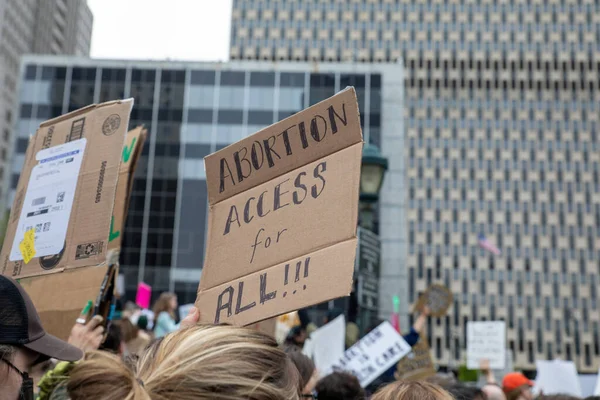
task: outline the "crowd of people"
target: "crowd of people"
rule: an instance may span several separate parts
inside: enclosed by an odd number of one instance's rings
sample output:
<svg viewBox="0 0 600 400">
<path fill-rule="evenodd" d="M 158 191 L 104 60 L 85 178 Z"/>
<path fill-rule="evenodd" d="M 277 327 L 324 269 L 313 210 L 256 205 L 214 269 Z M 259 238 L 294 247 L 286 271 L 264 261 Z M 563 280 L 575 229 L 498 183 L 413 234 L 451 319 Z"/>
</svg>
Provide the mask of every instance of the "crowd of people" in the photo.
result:
<svg viewBox="0 0 600 400">
<path fill-rule="evenodd" d="M 379 380 L 376 386 L 363 387 L 355 376 L 341 370 L 322 377 L 312 360 L 301 352 L 303 343 L 309 334 L 303 326 L 292 330 L 285 344 L 279 345 L 274 337 L 253 329 L 221 325 L 198 325 L 199 313 L 195 307 L 177 324 L 177 298 L 172 294 L 162 294 L 156 304 L 153 330 L 149 330 L 148 318 L 134 308 L 122 310 L 120 317 L 105 330 L 102 317 L 78 318 L 66 343 L 45 332 L 32 302 L 23 288 L 10 278 L 0 275 L 0 400 L 101 400 L 116 399 L 135 400 L 240 399 L 263 400 L 312 398 L 322 400 L 495 400 L 533 400 L 532 382 L 519 372 L 507 374 L 499 384 L 495 382 L 493 373 L 483 365 L 487 383 L 481 388 L 460 384 L 449 376 L 438 375 L 419 381 L 406 381 L 390 379 Z M 425 308 L 406 338 L 410 345 L 416 344 L 427 313 Z M 567 396 L 545 396 L 545 399 L 574 400 Z"/>
</svg>

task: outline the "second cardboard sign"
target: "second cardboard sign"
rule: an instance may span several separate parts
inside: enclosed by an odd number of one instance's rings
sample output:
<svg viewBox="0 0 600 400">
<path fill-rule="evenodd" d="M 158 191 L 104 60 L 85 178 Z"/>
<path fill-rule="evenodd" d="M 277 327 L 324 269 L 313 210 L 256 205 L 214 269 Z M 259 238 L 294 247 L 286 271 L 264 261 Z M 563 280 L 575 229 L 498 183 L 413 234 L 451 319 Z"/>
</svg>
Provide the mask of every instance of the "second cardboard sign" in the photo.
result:
<svg viewBox="0 0 600 400">
<path fill-rule="evenodd" d="M 362 141 L 358 106 L 354 89 L 350 87 L 336 95 L 209 156 L 205 159 L 209 200 L 209 230 L 205 263 L 196 304 L 200 309 L 203 322 L 217 323 L 224 322 L 245 325 L 303 307 L 349 294 L 351 290 L 356 244 L 356 234 Z"/>
</svg>

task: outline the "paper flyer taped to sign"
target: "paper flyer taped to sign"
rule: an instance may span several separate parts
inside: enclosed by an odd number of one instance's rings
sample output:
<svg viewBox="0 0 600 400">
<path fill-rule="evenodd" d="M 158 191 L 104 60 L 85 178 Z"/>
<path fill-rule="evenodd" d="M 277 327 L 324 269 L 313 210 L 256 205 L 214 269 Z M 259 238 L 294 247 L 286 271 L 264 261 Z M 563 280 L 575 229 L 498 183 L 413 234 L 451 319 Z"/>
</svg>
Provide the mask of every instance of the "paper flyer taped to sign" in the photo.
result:
<svg viewBox="0 0 600 400">
<path fill-rule="evenodd" d="M 489 369 L 500 370 L 505 368 L 506 352 L 506 326 L 504 321 L 467 321 L 467 366 L 469 369 L 476 370 L 480 369 L 482 360 L 489 360 Z"/>
<path fill-rule="evenodd" d="M 256 133 L 205 158 L 209 203 L 209 228 L 206 255 L 196 303 L 201 313 L 201 322 L 245 325 L 314 304 L 347 295 L 351 292 L 356 246 L 356 233 L 362 146 L 362 135 L 356 94 L 353 88 L 347 88 L 336 95 Z"/>
<path fill-rule="evenodd" d="M 354 345 L 347 350 L 341 358 L 337 361 L 328 369 L 323 371 L 323 376 L 335 371 L 343 371 L 351 373 L 357 377 L 362 387 L 366 387 L 405 356 L 411 352 L 411 348 L 399 333 L 394 329 L 390 323 L 386 321 L 370 332 Z"/>
</svg>

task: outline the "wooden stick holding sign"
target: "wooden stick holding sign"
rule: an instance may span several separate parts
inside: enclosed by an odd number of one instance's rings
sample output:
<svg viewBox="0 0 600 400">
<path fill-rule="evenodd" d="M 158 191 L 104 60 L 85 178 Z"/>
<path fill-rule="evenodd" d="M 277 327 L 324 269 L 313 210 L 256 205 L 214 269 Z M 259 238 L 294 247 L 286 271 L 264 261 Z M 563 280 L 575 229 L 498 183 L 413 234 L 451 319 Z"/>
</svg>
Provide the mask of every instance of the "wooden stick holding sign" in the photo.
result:
<svg viewBox="0 0 600 400">
<path fill-rule="evenodd" d="M 205 158 L 209 203 L 209 229 L 205 262 L 196 303 L 201 313 L 201 322 L 245 325 L 300 308 L 350 294 L 355 255 L 362 138 L 356 93 L 353 88 L 348 88 L 338 94 Z"/>
</svg>

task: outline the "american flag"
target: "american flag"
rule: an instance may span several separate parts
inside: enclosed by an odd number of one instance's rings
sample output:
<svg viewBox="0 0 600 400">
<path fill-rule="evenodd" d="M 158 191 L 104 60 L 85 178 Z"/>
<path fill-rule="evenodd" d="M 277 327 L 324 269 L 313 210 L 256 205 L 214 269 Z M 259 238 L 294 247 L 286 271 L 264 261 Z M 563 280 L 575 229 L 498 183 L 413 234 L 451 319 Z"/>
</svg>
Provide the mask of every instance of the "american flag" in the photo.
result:
<svg viewBox="0 0 600 400">
<path fill-rule="evenodd" d="M 480 247 L 484 249 L 497 256 L 501 255 L 501 251 L 486 238 L 485 235 L 481 234 L 478 239 L 478 243 Z"/>
</svg>

